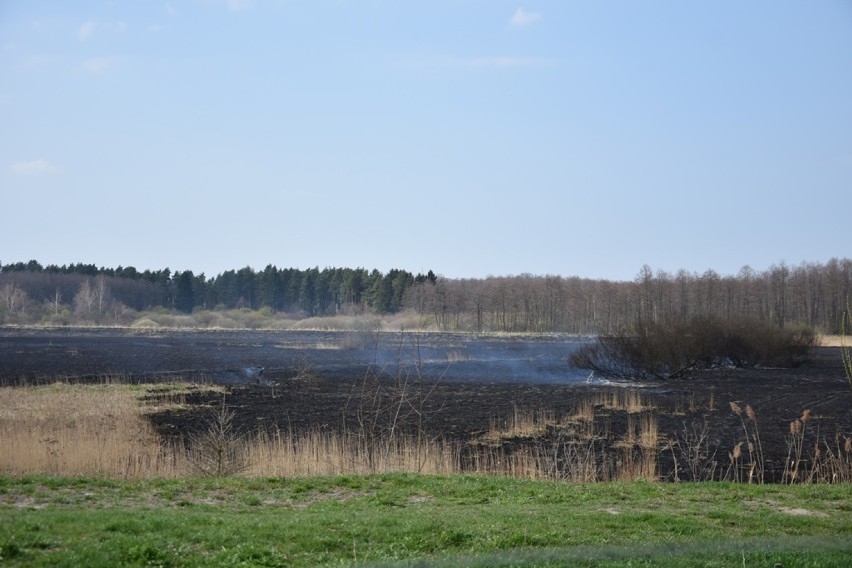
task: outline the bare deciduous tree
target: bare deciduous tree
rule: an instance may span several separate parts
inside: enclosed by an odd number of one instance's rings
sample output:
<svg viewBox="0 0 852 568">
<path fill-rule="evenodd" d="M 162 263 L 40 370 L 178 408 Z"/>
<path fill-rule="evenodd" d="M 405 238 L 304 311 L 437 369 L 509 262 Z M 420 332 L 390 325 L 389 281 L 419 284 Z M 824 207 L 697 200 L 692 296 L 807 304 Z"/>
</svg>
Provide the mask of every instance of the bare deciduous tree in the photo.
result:
<svg viewBox="0 0 852 568">
<path fill-rule="evenodd" d="M 85 319 L 98 318 L 107 313 L 111 305 L 111 299 L 110 290 L 105 275 L 100 275 L 93 280 L 89 278 L 83 280 L 74 298 L 74 303 L 75 315 Z"/>
<path fill-rule="evenodd" d="M 90 280 L 87 279 L 82 282 L 78 291 L 74 298 L 75 316 L 86 318 L 91 317 L 97 300 L 95 291 Z"/>
<path fill-rule="evenodd" d="M 57 315 L 61 306 L 61 302 L 62 298 L 61 290 L 57 287 L 53 296 L 50 300 L 50 304 L 54 311 L 54 315 Z"/>
<path fill-rule="evenodd" d="M 0 302 L 7 312 L 11 314 L 20 313 L 25 310 L 28 299 L 27 292 L 12 282 L 4 284 L 0 289 Z"/>
<path fill-rule="evenodd" d="M 97 306 L 97 310 L 99 314 L 105 313 L 109 307 L 110 299 L 110 290 L 105 276 L 102 274 L 95 278 L 94 287 L 95 302 Z"/>
</svg>

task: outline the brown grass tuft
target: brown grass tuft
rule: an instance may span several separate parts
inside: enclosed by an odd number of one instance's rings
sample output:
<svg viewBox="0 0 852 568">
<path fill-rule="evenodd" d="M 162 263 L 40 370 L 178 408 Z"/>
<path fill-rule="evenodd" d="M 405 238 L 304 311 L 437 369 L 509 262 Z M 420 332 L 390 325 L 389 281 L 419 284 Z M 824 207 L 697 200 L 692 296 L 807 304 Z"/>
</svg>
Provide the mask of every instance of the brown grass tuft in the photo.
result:
<svg viewBox="0 0 852 568">
<path fill-rule="evenodd" d="M 492 432 L 495 433 L 497 438 L 528 438 L 541 436 L 546 433 L 548 426 L 557 425 L 557 420 L 554 411 L 545 409 L 521 409 L 514 407 L 511 417 L 506 421 L 503 428 L 498 428 L 492 421 Z"/>
<path fill-rule="evenodd" d="M 4 474 L 19 475 L 42 473 L 57 475 L 85 475 L 117 477 L 173 476 L 174 459 L 164 452 L 138 401 L 139 392 L 126 385 L 73 385 L 59 383 L 47 386 L 0 388 L 0 469 Z"/>
<path fill-rule="evenodd" d="M 595 404 L 592 400 L 585 398 L 577 402 L 574 408 L 574 411 L 568 419 L 570 422 L 585 422 L 589 423 L 594 422 L 596 414 Z"/>
</svg>

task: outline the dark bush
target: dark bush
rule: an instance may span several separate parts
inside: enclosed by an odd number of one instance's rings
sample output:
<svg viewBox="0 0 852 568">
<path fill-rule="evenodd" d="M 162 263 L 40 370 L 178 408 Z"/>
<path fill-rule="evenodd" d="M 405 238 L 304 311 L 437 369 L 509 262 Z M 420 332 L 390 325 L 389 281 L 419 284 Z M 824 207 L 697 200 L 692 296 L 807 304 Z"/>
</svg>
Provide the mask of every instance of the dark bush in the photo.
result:
<svg viewBox="0 0 852 568">
<path fill-rule="evenodd" d="M 590 369 L 614 377 L 636 379 L 654 378 L 663 379 L 694 377 L 707 369 L 727 366 L 742 367 L 765 366 L 796 366 L 807 359 L 816 337 L 812 329 L 801 327 L 779 328 L 767 323 L 749 319 L 727 320 L 697 318 L 682 322 L 636 324 L 633 329 L 598 337 L 596 341 L 580 348 L 570 357 L 570 363 L 577 368 Z"/>
</svg>

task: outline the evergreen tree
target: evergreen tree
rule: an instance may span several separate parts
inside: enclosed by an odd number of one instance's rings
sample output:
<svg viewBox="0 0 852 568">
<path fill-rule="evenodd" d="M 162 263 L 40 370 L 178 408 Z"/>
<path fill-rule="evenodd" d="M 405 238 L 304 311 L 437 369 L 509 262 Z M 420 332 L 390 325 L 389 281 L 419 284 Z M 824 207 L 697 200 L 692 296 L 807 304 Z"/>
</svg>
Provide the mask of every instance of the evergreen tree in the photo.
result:
<svg viewBox="0 0 852 568">
<path fill-rule="evenodd" d="M 176 279 L 175 306 L 179 311 L 186 313 L 191 313 L 195 306 L 194 277 L 192 271 L 184 271 L 178 275 Z"/>
<path fill-rule="evenodd" d="M 316 315 L 317 295 L 316 285 L 319 274 L 318 268 L 305 271 L 301 284 L 299 296 L 299 305 L 300 309 L 310 316 Z"/>
</svg>

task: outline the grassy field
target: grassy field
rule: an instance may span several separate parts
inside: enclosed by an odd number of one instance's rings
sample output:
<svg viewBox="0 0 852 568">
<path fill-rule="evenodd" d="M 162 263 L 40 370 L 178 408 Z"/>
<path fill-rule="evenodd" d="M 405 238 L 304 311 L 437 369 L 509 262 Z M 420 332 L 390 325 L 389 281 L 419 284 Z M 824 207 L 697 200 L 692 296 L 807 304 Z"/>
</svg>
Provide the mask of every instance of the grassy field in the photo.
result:
<svg viewBox="0 0 852 568">
<path fill-rule="evenodd" d="M 411 445 L 382 446 L 389 460 L 376 460 L 375 448 L 364 449 L 345 437 L 299 438 L 295 442 L 226 436 L 191 440 L 199 447 L 219 452 L 236 440 L 245 451 L 239 476 L 198 477 L 198 455 L 160 439 L 147 420 L 148 413 L 186 405 L 187 396 L 199 389 L 219 391 L 211 385 L 129 385 L 110 380 L 98 385 L 57 384 L 0 389 L 0 566 L 714 566 L 849 566 L 852 558 L 852 484 L 754 485 L 743 483 L 660 483 L 641 481 L 643 474 L 623 477 L 634 482 L 574 483 L 540 480 L 534 470 L 501 462 L 496 475 L 452 475 L 456 459 L 437 448 L 410 453 Z M 486 434 L 492 438 L 532 435 L 554 417 L 539 412 L 517 413 L 505 425 Z M 576 420 L 593 423 L 592 403 L 615 406 L 640 415 L 648 402 L 626 392 L 578 407 Z M 634 445 L 656 446 L 656 424 L 636 422 Z"/>
<path fill-rule="evenodd" d="M 0 564 L 18 566 L 497 566 L 848 566 L 852 553 L 852 488 L 849 484 L 788 486 L 715 483 L 690 484 L 632 483 L 585 484 L 522 480 L 496 476 L 440 476 L 403 474 L 325 478 L 191 478 L 124 481 L 90 478 L 0 477 Z"/>
</svg>

